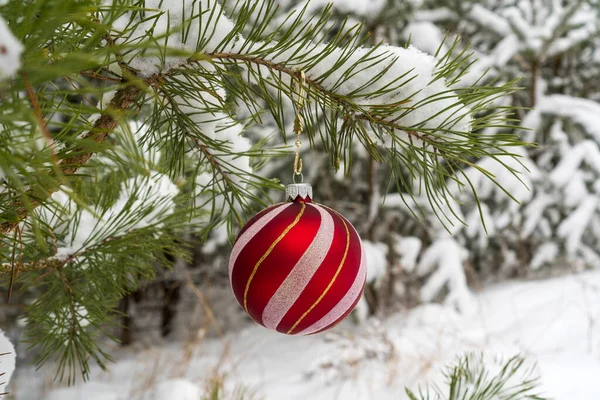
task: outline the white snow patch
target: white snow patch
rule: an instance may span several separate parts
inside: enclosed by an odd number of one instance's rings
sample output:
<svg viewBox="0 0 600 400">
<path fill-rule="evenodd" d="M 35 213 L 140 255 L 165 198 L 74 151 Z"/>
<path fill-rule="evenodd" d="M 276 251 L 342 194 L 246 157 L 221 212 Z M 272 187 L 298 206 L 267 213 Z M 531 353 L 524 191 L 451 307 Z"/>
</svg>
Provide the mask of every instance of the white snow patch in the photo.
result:
<svg viewBox="0 0 600 400">
<path fill-rule="evenodd" d="M 315 13 L 329 4 L 333 7 L 331 8 L 343 14 L 354 14 L 369 19 L 377 16 L 382 12 L 387 3 L 387 0 L 371 0 L 367 1 L 363 0 L 312 0 L 308 1 L 300 1 L 291 11 L 298 13 L 304 9 L 306 9 L 306 14 L 310 15 Z"/>
<path fill-rule="evenodd" d="M 0 332 L 0 396 L 2 396 L 1 394 L 7 392 L 6 388 L 10 381 L 16 366 L 16 353 L 14 347 L 5 335 L 5 334 L 1 329 Z"/>
<path fill-rule="evenodd" d="M 22 44 L 18 41 L 10 30 L 5 20 L 0 15 L 0 79 L 14 76 L 19 69 L 21 64 L 20 57 L 23 50 Z"/>
<path fill-rule="evenodd" d="M 415 268 L 417 264 L 417 259 L 422 247 L 422 243 L 420 239 L 416 237 L 401 237 L 398 235 L 394 235 L 394 250 L 400 257 L 400 264 L 403 269 L 408 272 L 412 272 Z"/>
<path fill-rule="evenodd" d="M 224 16 L 220 4 L 213 0 L 205 0 L 183 3 L 179 0 L 145 0 L 146 11 L 143 18 L 132 32 L 124 38 L 118 38 L 117 43 L 122 44 L 132 38 L 134 43 L 136 38 L 145 37 L 148 32 L 152 32 L 152 36 L 158 40 L 157 45 L 163 47 L 167 44 L 170 49 L 177 49 L 191 54 L 199 50 L 214 51 L 233 28 L 233 23 Z M 140 76 L 147 77 L 157 73 L 165 72 L 180 65 L 187 60 L 188 56 L 166 56 L 163 62 L 161 53 L 157 52 L 155 56 L 141 56 L 137 54 L 128 62 L 129 66 L 137 70 Z M 130 13 L 126 13 L 113 23 L 113 29 L 125 31 L 130 23 L 131 17 Z M 196 47 L 202 38 L 208 39 L 203 49 Z M 211 18 L 211 9 L 215 9 L 215 15 Z M 200 16 L 192 21 L 191 16 Z M 140 19 L 140 14 L 135 18 Z"/>
<path fill-rule="evenodd" d="M 555 168 L 550 175 L 550 178 L 557 186 L 562 187 L 571 181 L 573 177 L 580 169 L 583 160 L 598 173 L 600 173 L 600 151 L 597 143 L 591 140 L 585 140 L 575 145 L 562 157 L 560 162 Z"/>
<path fill-rule="evenodd" d="M 150 171 L 150 176 L 137 176 L 126 181 L 122 184 L 119 196 L 115 203 L 107 210 L 95 209 L 80 209 L 76 215 L 77 207 L 67 193 L 69 189 L 64 186 L 51 196 L 51 203 L 47 206 L 38 208 L 35 212 L 39 215 L 40 219 L 52 227 L 56 235 L 61 237 L 57 242 L 57 252 L 55 257 L 65 259 L 78 252 L 95 245 L 105 239 L 107 234 L 114 234 L 117 226 L 120 234 L 154 225 L 160 229 L 160 220 L 173 213 L 175 209 L 174 197 L 179 193 L 179 189 L 166 175 Z M 59 215 L 71 215 L 71 218 L 60 220 Z"/>
<path fill-rule="evenodd" d="M 367 277 L 366 281 L 371 283 L 374 282 L 376 283 L 385 276 L 388 264 L 387 260 L 388 248 L 386 244 L 377 242 L 375 243 L 367 240 L 363 240 L 363 250 L 366 256 L 366 263 L 369 267 L 367 270 Z"/>
<path fill-rule="evenodd" d="M 531 268 L 534 270 L 538 269 L 544 264 L 551 261 L 555 260 L 559 252 L 559 249 L 556 243 L 550 242 L 541 245 L 537 250 L 531 262 Z"/>
<path fill-rule="evenodd" d="M 467 285 L 466 280 L 463 263 L 468 257 L 468 251 L 461 246 L 452 238 L 443 238 L 437 240 L 428 247 L 423 254 L 419 263 L 416 269 L 416 273 L 420 276 L 425 276 L 431 273 L 426 282 L 421 289 L 421 300 L 425 302 L 432 302 L 440 292 L 443 287 L 447 285 L 449 293 L 445 298 L 445 303 L 450 305 L 465 313 L 472 312 L 472 294 Z"/>
<path fill-rule="evenodd" d="M 331 66 L 338 62 L 341 55 L 341 50 L 333 52 L 312 68 L 306 71 L 307 77 L 317 79 L 321 76 L 326 76 L 322 83 L 326 87 L 342 95 L 354 95 L 356 102 L 366 107 L 384 104 L 396 104 L 407 100 L 411 110 L 403 109 L 390 116 L 398 125 L 408 127 L 421 127 L 435 129 L 449 129 L 461 132 L 470 132 L 472 119 L 470 109 L 461 102 L 456 95 L 449 94 L 446 79 L 438 79 L 432 82 L 436 69 L 436 59 L 412 46 L 401 48 L 382 44 L 378 49 L 358 48 L 349 56 L 342 67 L 331 74 Z M 404 76 L 402 88 L 376 97 L 368 95 L 374 91 L 384 89 L 400 76 Z M 274 58 L 273 62 L 287 62 L 298 49 L 293 48 Z M 317 43 L 309 52 L 315 56 L 323 52 L 327 45 Z M 373 77 L 379 75 L 380 79 L 369 84 Z M 398 136 L 407 137 L 402 131 L 398 131 Z M 373 65 L 374 57 L 382 61 Z"/>
<path fill-rule="evenodd" d="M 568 253 L 572 255 L 577 251 L 581 244 L 582 237 L 585 230 L 591 221 L 593 215 L 596 211 L 599 199 L 595 196 L 587 196 L 577 208 L 576 210 L 569 214 L 569 216 L 559 224 L 557 233 L 559 237 L 566 239 L 566 248 Z"/>
<path fill-rule="evenodd" d="M 475 3 L 471 8 L 469 15 L 469 17 L 475 21 L 481 26 L 491 30 L 502 36 L 507 36 L 513 33 L 508 21 L 500 15 L 490 10 L 479 4 Z"/>
<path fill-rule="evenodd" d="M 525 208 L 523 212 L 525 216 L 525 220 L 520 234 L 522 238 L 529 237 L 539 225 L 543 214 L 547 207 L 555 203 L 556 200 L 551 196 L 545 193 L 541 192 L 536 195 L 536 196 Z"/>
<path fill-rule="evenodd" d="M 153 400 L 197 400 L 201 399 L 201 390 L 199 386 L 185 379 L 173 379 L 166 381 L 160 382 L 153 391 Z"/>
<path fill-rule="evenodd" d="M 443 32 L 436 25 L 429 21 L 415 21 L 409 23 L 404 30 L 404 35 L 406 38 L 410 38 L 410 43 L 417 47 L 419 49 L 431 55 L 435 55 L 442 44 L 445 36 Z M 444 54 L 445 45 L 441 50 L 441 54 Z"/>
</svg>

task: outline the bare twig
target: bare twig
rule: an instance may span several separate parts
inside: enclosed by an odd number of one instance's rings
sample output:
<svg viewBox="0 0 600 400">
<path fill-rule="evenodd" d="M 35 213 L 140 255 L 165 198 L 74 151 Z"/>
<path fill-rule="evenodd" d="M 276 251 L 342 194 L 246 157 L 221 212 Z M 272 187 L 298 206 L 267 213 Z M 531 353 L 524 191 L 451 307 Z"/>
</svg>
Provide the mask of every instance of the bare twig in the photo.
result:
<svg viewBox="0 0 600 400">
<path fill-rule="evenodd" d="M 211 321 L 219 337 L 222 339 L 224 335 L 212 310 L 208 304 L 201 290 L 195 285 L 190 276 L 189 271 L 186 274 L 186 281 L 188 285 L 192 290 L 196 297 L 203 307 L 208 319 Z"/>
</svg>

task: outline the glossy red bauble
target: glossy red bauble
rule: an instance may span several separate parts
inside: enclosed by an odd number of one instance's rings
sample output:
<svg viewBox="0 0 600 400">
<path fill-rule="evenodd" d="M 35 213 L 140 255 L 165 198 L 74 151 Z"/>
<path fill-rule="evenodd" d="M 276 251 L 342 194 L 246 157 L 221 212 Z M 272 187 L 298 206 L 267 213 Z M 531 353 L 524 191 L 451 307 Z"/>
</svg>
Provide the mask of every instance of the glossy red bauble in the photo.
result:
<svg viewBox="0 0 600 400">
<path fill-rule="evenodd" d="M 229 265 L 230 282 L 237 301 L 257 323 L 282 333 L 304 335 L 322 332 L 334 326 L 346 317 L 357 304 L 362 294 L 366 277 L 365 257 L 360 237 L 351 223 L 334 210 L 311 202 L 309 196 L 296 196 L 293 201 L 277 204 L 262 211 L 250 220 L 240 233 L 233 248 Z"/>
</svg>

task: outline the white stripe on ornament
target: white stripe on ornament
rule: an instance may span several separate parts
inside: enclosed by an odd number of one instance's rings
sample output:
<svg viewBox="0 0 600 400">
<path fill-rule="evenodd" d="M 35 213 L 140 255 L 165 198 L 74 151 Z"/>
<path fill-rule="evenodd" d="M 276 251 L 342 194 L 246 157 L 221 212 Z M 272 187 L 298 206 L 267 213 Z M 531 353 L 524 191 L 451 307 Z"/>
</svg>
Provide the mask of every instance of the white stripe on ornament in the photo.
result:
<svg viewBox="0 0 600 400">
<path fill-rule="evenodd" d="M 308 248 L 266 305 L 262 317 L 264 326 L 271 329 L 276 329 L 281 321 L 302 293 L 312 278 L 330 250 L 334 235 L 334 223 L 333 218 L 330 213 L 320 207 L 310 203 L 305 203 L 315 209 L 321 214 L 321 223 L 316 235 Z"/>
<path fill-rule="evenodd" d="M 361 241 L 361 261 L 358 273 L 350 289 L 346 294 L 327 314 L 314 324 L 297 333 L 297 335 L 307 335 L 318 331 L 330 325 L 343 316 L 357 299 L 360 294 L 366 278 L 366 258 L 363 246 Z"/>
<path fill-rule="evenodd" d="M 263 216 L 247 229 L 239 238 L 236 242 L 232 250 L 229 263 L 229 269 L 230 285 L 232 282 L 232 274 L 233 268 L 238 257 L 241 252 L 250 241 L 250 240 L 254 238 L 256 234 L 277 216 L 294 203 L 290 203 L 276 207 L 274 209 Z"/>
</svg>

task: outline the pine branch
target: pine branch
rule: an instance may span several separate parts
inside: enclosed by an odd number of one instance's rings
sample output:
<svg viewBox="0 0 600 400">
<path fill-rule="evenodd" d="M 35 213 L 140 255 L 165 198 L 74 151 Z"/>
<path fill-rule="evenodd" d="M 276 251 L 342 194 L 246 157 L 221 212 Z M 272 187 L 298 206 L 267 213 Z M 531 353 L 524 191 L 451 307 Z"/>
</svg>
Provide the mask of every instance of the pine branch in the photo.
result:
<svg viewBox="0 0 600 400">
<path fill-rule="evenodd" d="M 214 60 L 234 60 L 264 66 L 272 70 L 282 72 L 298 81 L 301 77 L 301 71 L 263 58 L 250 56 L 242 54 L 230 53 L 208 53 L 205 55 Z M 422 140 L 425 138 L 416 132 L 408 130 L 392 121 L 388 121 L 383 118 L 374 116 L 367 112 L 363 114 L 358 114 L 353 116 L 353 118 L 370 121 L 378 124 L 383 125 L 403 131 L 410 135 Z M 337 102 L 337 105 L 355 107 L 355 105 L 342 96 L 325 88 L 324 86 L 307 76 L 305 76 L 305 80 L 308 85 L 324 95 Z"/>
<path fill-rule="evenodd" d="M 7 222 L 0 223 L 0 234 L 7 235 L 25 219 L 30 211 L 38 206 L 48 199 L 60 186 L 60 182 L 66 177 L 70 175 L 75 175 L 84 164 L 91 158 L 94 153 L 86 150 L 85 148 L 76 148 L 68 153 L 75 153 L 75 155 L 62 159 L 59 163 L 59 173 L 51 173 L 52 176 L 58 178 L 55 186 L 48 188 L 47 192 L 41 193 L 30 190 L 24 194 L 26 201 L 19 200 L 14 202 L 8 206 L 11 214 L 10 220 Z M 108 136 L 117 125 L 118 121 L 118 115 L 122 112 L 126 111 L 142 93 L 142 89 L 138 86 L 130 84 L 117 92 L 110 104 L 110 107 L 98 119 L 93 126 L 82 138 L 84 140 L 90 140 L 99 144 L 105 141 Z M 0 214 L 1 219 L 7 220 L 6 214 Z M 156 77 L 148 78 L 148 83 L 154 81 Z"/>
<path fill-rule="evenodd" d="M 425 390 L 419 389 L 418 394 L 406 388 L 406 393 L 411 400 L 451 400 L 455 399 L 470 400 L 547 400 L 546 398 L 538 394 L 539 378 L 535 376 L 533 367 L 529 366 L 521 356 L 515 356 L 501 363 L 501 367 L 498 372 L 492 374 L 485 362 L 481 353 L 468 353 L 456 359 L 455 364 L 447 366 L 445 374 L 446 381 L 444 386 L 434 386 Z"/>
<path fill-rule="evenodd" d="M 84 140 L 89 139 L 99 144 L 105 141 L 118 124 L 118 116 L 122 113 L 128 111 L 130 107 L 143 92 L 139 84 L 131 84 L 118 90 L 107 109 L 95 123 L 93 127 L 81 138 Z M 31 191 L 26 192 L 27 204 L 22 201 L 16 201 L 9 207 L 16 216 L 11 221 L 0 223 L 0 233 L 5 235 L 9 233 L 25 218 L 31 210 L 45 201 L 61 185 L 58 183 L 55 187 L 42 194 Z M 232 53 L 208 53 L 207 56 L 216 59 L 225 59 L 241 61 L 265 66 L 273 70 L 282 72 L 299 80 L 301 71 L 261 58 Z M 77 155 L 61 159 L 58 165 L 60 172 L 51 175 L 59 178 L 59 182 L 67 176 L 76 174 L 83 165 L 95 154 L 81 147 L 71 151 Z M 432 141 L 414 131 L 408 131 L 391 121 L 365 113 L 353 117 L 404 131 L 408 134 L 423 140 Z M 327 89 L 317 82 L 307 77 L 306 82 L 319 92 L 335 101 L 341 106 L 355 106 L 339 95 Z M 146 85 L 160 85 L 168 77 L 168 73 L 155 75 L 140 81 Z M 197 63 L 196 58 L 189 58 L 188 64 Z M 220 168 L 215 168 L 230 182 Z M 214 166 L 214 157 L 207 156 Z M 137 79 L 134 71 L 126 69 Z M 203 152 L 206 153 L 206 146 L 201 146 Z"/>
<path fill-rule="evenodd" d="M 230 192 L 235 193 L 236 191 L 236 187 L 228 173 L 218 160 L 216 156 L 212 153 L 210 148 L 204 144 L 196 137 L 189 135 L 186 131 L 186 133 L 194 143 L 195 147 L 199 149 L 209 162 L 213 168 L 213 170 L 222 176 Z M 174 110 L 179 108 L 173 97 L 160 86 L 154 85 L 155 88 L 160 91 L 160 92 L 169 103 Z M 235 208 L 235 204 L 226 196 L 227 201 L 229 202 L 231 211 L 234 215 L 239 226 L 243 226 L 242 218 L 236 210 Z M 186 64 L 193 64 L 193 60 L 189 59 Z"/>
<path fill-rule="evenodd" d="M 235 187 L 235 185 L 232 181 L 228 174 L 225 172 L 220 164 L 206 146 L 198 143 L 198 146 L 214 168 L 224 179 L 228 186 L 232 192 Z M 243 226 L 243 222 L 240 216 L 235 209 L 233 204 L 229 204 L 231 205 L 231 210 L 234 214 L 241 228 Z"/>
</svg>

